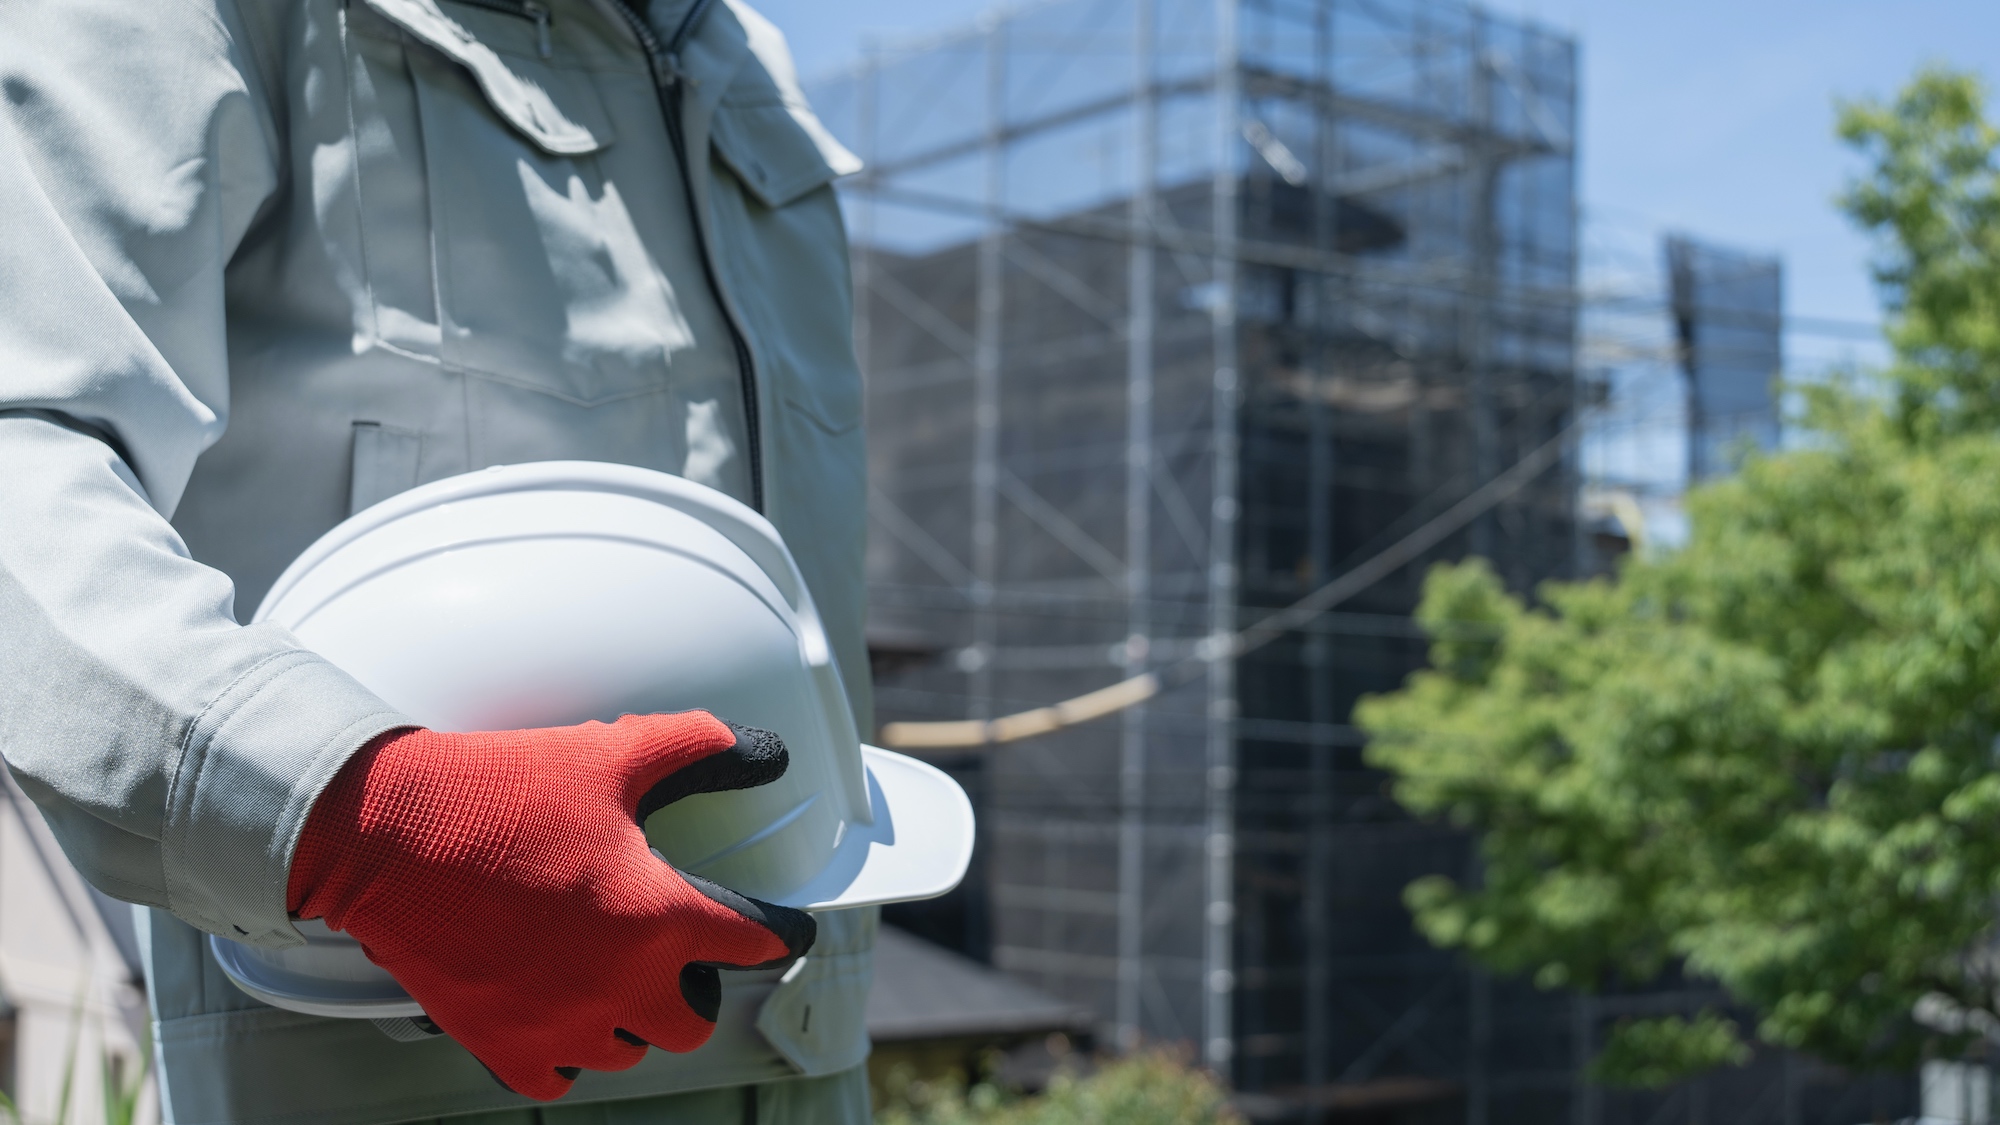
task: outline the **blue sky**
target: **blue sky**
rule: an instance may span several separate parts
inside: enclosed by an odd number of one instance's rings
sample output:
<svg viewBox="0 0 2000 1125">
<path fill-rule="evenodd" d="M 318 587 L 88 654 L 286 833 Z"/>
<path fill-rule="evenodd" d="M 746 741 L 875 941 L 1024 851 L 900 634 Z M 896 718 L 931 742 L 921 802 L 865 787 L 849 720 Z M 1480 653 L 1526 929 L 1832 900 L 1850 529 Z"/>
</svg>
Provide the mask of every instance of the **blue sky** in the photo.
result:
<svg viewBox="0 0 2000 1125">
<path fill-rule="evenodd" d="M 1794 315 L 1871 322 L 1877 307 L 1866 273 L 1868 245 L 1833 208 L 1831 200 L 1856 163 L 1831 135 L 1836 97 L 1887 96 L 1921 63 L 1936 60 L 2000 75 L 2000 5 L 1966 0 L 1503 0 L 1486 6 L 1497 12 L 1530 17 L 1577 34 L 1583 46 L 1582 192 L 1588 226 L 1626 240 L 1670 228 L 1782 255 L 1787 266 L 1787 310 Z M 809 76 L 844 67 L 871 40 L 903 40 L 961 26 L 992 5 L 986 0 L 752 0 L 788 34 L 802 71 Z M 1855 342 L 1801 333 L 1791 341 L 1791 356 L 1809 366 L 1853 352 Z"/>
</svg>

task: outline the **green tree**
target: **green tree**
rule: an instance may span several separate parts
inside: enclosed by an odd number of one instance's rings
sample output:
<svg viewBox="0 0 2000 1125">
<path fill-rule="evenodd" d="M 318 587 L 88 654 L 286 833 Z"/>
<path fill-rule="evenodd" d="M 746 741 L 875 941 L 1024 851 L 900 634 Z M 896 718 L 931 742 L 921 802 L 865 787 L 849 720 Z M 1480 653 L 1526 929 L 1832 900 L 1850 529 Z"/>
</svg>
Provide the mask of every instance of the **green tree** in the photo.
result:
<svg viewBox="0 0 2000 1125">
<path fill-rule="evenodd" d="M 2000 179 L 1982 83 L 1965 73 L 1924 70 L 1892 102 L 1843 105 L 1839 133 L 1868 163 L 1840 203 L 1881 245 L 1878 273 L 1894 362 L 1864 379 L 1803 389 L 1810 448 L 1748 459 L 1739 475 L 1692 494 L 1690 542 L 1675 553 L 1627 561 L 1614 579 L 1544 584 L 1533 606 L 1509 594 L 1480 560 L 1435 568 L 1418 615 L 1432 637 L 1431 663 L 1396 693 L 1363 701 L 1357 716 L 1405 806 L 1476 832 L 1483 876 L 1472 886 L 1437 876 L 1411 885 L 1406 898 L 1430 940 L 1550 987 L 1644 981 L 1673 966 L 1716 982 L 1757 1020 L 1749 1032 L 1718 1013 L 1621 1025 L 1598 1060 L 1606 1079 L 1652 1085 L 1747 1056 L 1747 1035 L 1851 1066 L 1905 1066 L 2000 1018 L 2000 483 Z"/>
</svg>

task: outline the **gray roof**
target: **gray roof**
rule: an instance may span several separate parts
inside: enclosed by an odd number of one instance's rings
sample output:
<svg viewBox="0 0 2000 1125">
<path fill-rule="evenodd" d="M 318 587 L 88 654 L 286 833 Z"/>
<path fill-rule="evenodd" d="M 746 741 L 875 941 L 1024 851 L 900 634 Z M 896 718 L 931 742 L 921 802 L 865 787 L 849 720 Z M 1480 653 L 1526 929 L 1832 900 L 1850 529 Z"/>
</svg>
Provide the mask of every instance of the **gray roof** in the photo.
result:
<svg viewBox="0 0 2000 1125">
<path fill-rule="evenodd" d="M 867 1030 L 873 1039 L 884 1042 L 987 1036 L 1008 1036 L 1089 1030 L 1094 1019 L 1086 1010 L 1050 996 L 991 967 L 897 929 L 883 925 L 876 940 L 873 982 L 866 1010 Z"/>
</svg>

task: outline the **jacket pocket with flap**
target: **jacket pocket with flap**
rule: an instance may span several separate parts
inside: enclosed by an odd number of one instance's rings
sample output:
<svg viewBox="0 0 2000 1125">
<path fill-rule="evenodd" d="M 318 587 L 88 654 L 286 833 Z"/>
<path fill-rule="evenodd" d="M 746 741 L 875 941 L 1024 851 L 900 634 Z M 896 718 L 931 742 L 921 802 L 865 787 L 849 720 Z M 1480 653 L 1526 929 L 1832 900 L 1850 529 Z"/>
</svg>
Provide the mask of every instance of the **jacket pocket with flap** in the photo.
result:
<svg viewBox="0 0 2000 1125">
<path fill-rule="evenodd" d="M 366 0 L 369 7 L 427 47 L 406 53 L 421 132 L 442 361 L 468 374 L 547 394 L 578 406 L 592 406 L 663 388 L 675 353 L 694 346 L 694 334 L 657 255 L 667 252 L 644 209 L 680 205 L 671 167 L 621 179 L 606 165 L 616 139 L 599 69 L 603 52 L 571 51 L 568 36 L 586 34 L 556 22 L 550 59 L 541 57 L 548 26 L 448 0 Z"/>
</svg>

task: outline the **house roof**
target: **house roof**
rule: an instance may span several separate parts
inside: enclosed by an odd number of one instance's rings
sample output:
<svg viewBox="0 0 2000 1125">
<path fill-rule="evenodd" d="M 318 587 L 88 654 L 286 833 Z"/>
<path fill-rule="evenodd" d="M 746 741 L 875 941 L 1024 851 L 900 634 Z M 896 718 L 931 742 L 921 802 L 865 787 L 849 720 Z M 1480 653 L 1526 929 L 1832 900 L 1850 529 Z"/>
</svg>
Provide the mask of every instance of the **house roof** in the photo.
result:
<svg viewBox="0 0 2000 1125">
<path fill-rule="evenodd" d="M 873 983 L 866 1008 L 867 1032 L 878 1042 L 1088 1031 L 1095 1020 L 1091 1013 L 1079 1006 L 1054 998 L 991 967 L 890 926 L 882 926 L 876 939 Z"/>
</svg>

